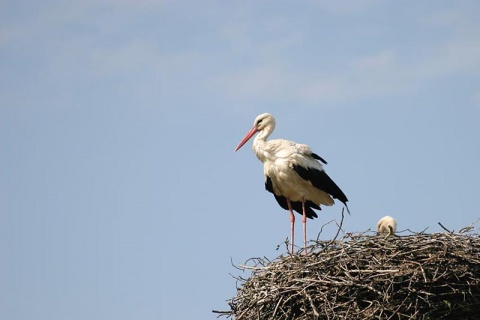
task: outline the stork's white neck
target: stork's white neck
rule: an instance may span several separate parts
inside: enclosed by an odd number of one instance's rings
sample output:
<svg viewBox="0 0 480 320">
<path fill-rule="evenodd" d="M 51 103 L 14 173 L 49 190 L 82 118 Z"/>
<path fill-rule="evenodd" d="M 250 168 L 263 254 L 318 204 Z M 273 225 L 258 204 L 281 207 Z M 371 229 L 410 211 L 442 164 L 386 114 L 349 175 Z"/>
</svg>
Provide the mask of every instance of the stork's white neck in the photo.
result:
<svg viewBox="0 0 480 320">
<path fill-rule="evenodd" d="M 268 146 L 268 142 L 266 140 L 271 134 L 272 133 L 274 129 L 274 125 L 269 125 L 260 131 L 254 139 L 253 144 L 253 148 L 254 152 L 259 160 L 263 163 L 274 155 L 272 153 Z"/>
</svg>

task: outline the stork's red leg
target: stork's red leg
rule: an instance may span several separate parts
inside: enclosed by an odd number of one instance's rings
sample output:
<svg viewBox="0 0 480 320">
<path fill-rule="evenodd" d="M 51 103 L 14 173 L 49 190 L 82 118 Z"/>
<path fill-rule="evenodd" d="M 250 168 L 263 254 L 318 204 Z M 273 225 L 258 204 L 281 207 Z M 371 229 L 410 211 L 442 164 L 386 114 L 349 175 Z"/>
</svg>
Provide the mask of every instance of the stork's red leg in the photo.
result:
<svg viewBox="0 0 480 320">
<path fill-rule="evenodd" d="M 307 244 L 306 238 L 307 240 L 306 235 L 307 231 L 306 226 L 307 219 L 306 215 L 305 206 L 305 200 L 303 197 L 302 201 L 302 205 L 303 215 L 302 219 L 303 229 L 304 250 L 304 254 L 306 255 L 307 253 L 306 242 Z"/>
<path fill-rule="evenodd" d="M 295 218 L 291 205 L 290 201 L 287 197 L 287 202 L 290 214 L 291 230 L 291 253 L 293 256 L 294 248 L 294 228 Z"/>
</svg>

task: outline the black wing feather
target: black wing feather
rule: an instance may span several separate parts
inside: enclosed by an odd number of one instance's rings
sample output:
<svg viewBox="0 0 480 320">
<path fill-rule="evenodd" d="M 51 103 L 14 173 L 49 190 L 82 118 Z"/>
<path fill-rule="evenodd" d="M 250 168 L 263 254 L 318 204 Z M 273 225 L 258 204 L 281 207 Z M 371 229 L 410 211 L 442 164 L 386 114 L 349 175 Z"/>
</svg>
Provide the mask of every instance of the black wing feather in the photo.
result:
<svg viewBox="0 0 480 320">
<path fill-rule="evenodd" d="M 311 153 L 311 156 L 315 159 L 320 160 L 322 163 L 327 164 L 327 161 L 325 160 L 321 157 L 315 153 Z"/>
<path fill-rule="evenodd" d="M 310 181 L 315 187 L 329 194 L 334 198 L 340 200 L 345 206 L 348 199 L 341 189 L 337 186 L 335 182 L 327 175 L 325 171 L 312 168 L 306 168 L 299 165 L 293 165 L 293 170 L 301 177 L 306 180 Z"/>
</svg>

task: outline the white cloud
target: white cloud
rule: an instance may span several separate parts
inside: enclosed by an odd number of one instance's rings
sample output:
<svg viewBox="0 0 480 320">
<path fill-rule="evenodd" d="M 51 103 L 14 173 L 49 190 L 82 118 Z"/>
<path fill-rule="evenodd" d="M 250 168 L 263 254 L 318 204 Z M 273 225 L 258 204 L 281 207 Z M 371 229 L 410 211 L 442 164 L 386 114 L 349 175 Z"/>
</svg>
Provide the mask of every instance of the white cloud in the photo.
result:
<svg viewBox="0 0 480 320">
<path fill-rule="evenodd" d="M 390 95 L 403 95 L 415 92 L 447 77 L 478 74 L 480 70 L 480 42 L 461 42 L 443 42 L 429 48 L 412 52 L 418 56 L 403 57 L 393 49 L 383 49 L 370 55 L 361 56 L 353 55 L 342 63 L 348 68 L 333 68 L 328 72 L 319 73 L 315 70 L 296 70 L 286 61 L 277 60 L 264 65 L 254 65 L 237 72 L 225 74 L 215 79 L 212 83 L 224 89 L 230 95 L 247 100 L 253 100 L 265 98 L 269 100 L 275 100 L 283 98 L 287 93 L 304 103 L 308 104 L 331 103 L 335 104 L 364 99 L 373 99 Z"/>
<path fill-rule="evenodd" d="M 362 99 L 374 99 L 388 95 L 405 95 L 421 90 L 444 78 L 480 74 L 480 36 L 469 32 L 459 33 L 445 35 L 436 39 L 426 39 L 415 46 L 404 46 L 400 43 L 378 49 L 370 54 L 360 54 L 356 52 L 334 60 L 327 70 L 320 70 L 319 68 L 299 69 L 287 59 L 283 59 L 281 55 L 271 55 L 277 58 L 262 64 L 247 65 L 240 71 L 222 75 L 215 84 L 225 87 L 227 92 L 246 99 L 254 100 L 263 97 L 272 100 L 283 98 L 286 92 L 303 103 L 311 104 L 328 103 L 337 104 Z M 303 41 L 308 38 L 303 34 L 287 35 L 276 37 L 277 42 L 286 43 L 285 48 L 304 45 Z M 256 47 L 250 44 L 241 48 L 247 49 L 243 54 L 259 53 L 269 46 L 268 42 Z"/>
<path fill-rule="evenodd" d="M 452 40 L 440 44 L 430 50 L 430 55 L 423 60 L 419 62 L 415 69 L 417 73 L 427 78 L 434 77 L 442 77 L 456 75 L 460 73 L 469 74 L 474 74 L 480 71 L 480 39 L 469 39 Z"/>
<path fill-rule="evenodd" d="M 229 13 L 228 6 L 219 8 L 212 14 L 203 13 L 193 19 L 195 24 L 205 20 L 216 20 L 211 29 L 197 28 L 186 19 L 178 22 L 184 30 L 168 39 L 181 44 L 177 47 L 161 41 L 162 29 L 156 34 L 143 29 L 151 25 L 140 25 L 142 15 L 166 5 L 174 6 L 173 2 L 145 1 L 130 17 L 129 10 L 122 9 L 111 17 L 108 8 L 114 1 L 89 1 L 85 3 L 44 9 L 26 24 L 25 19 L 1 29 L 0 40 L 3 44 L 19 39 L 34 39 L 34 43 L 42 42 L 43 48 L 37 52 L 45 66 L 41 71 L 63 80 L 69 75 L 97 79 L 118 78 L 133 91 L 157 97 L 159 92 L 175 95 L 224 95 L 218 99 L 243 102 L 296 100 L 300 104 L 316 105 L 320 103 L 336 104 L 360 100 L 374 99 L 388 95 L 410 94 L 445 77 L 480 74 L 480 35 L 475 31 L 480 29 L 480 23 L 473 19 L 473 14 L 464 15 L 465 9 L 439 11 L 409 22 L 419 26 L 427 36 L 407 44 L 393 41 L 366 42 L 358 52 L 348 46 L 349 39 L 345 35 L 359 35 L 351 29 L 356 26 L 335 26 L 342 29 L 323 30 L 324 25 L 313 20 L 303 25 L 302 17 L 283 12 L 267 16 L 251 14 L 247 5 L 242 12 Z M 353 14 L 383 1 L 359 1 L 351 8 L 328 1 L 320 1 L 317 5 L 327 7 L 333 12 Z M 351 51 L 317 57 L 308 54 L 309 49 L 321 54 L 338 45 L 344 46 Z M 367 25 L 360 34 L 375 31 L 375 38 L 383 36 L 387 41 L 390 34 L 380 32 L 372 25 Z M 64 37 L 67 27 L 73 35 L 59 40 L 54 36 L 59 32 Z M 133 6 L 137 2 L 122 0 L 123 8 Z M 184 41 L 183 36 L 190 36 L 199 41 Z M 336 31 L 345 37 L 336 38 Z M 225 18 L 227 11 L 231 16 Z"/>
<path fill-rule="evenodd" d="M 287 92 L 294 99 L 307 104 L 331 103 L 335 104 L 365 99 L 375 99 L 389 95 L 408 95 L 433 85 L 446 78 L 472 76 L 480 73 L 480 35 L 476 31 L 480 29 L 480 22 L 469 5 L 445 9 L 441 8 L 437 11 L 425 10 L 432 13 L 426 16 L 418 15 L 408 23 L 418 26 L 421 38 L 413 34 L 407 43 L 391 41 L 388 37 L 394 37 L 402 30 L 392 29 L 393 34 L 384 33 L 386 47 L 377 47 L 378 43 L 363 47 L 357 52 L 336 57 L 331 62 L 326 68 L 315 66 L 305 68 L 303 60 L 291 62 L 282 53 L 295 46 L 309 48 L 309 40 L 311 36 L 306 29 L 290 30 L 284 26 L 285 34 L 275 34 L 275 41 L 286 44 L 275 50 L 267 50 L 268 44 L 255 42 L 255 34 L 250 34 L 248 27 L 243 25 L 240 39 L 231 38 L 231 42 L 237 44 L 243 55 L 250 56 L 268 51 L 274 59 L 263 62 L 244 66 L 241 71 L 223 74 L 217 84 L 228 87 L 226 91 L 247 100 L 265 99 L 274 100 L 283 99 Z M 332 11 L 349 14 L 363 10 L 376 3 L 385 3 L 381 1 L 364 1 L 353 8 L 346 8 L 341 4 L 321 1 L 316 4 Z M 365 48 L 373 50 L 365 55 Z M 330 40 L 329 45 L 336 44 L 335 40 Z M 365 27 L 364 31 L 373 30 Z"/>
</svg>

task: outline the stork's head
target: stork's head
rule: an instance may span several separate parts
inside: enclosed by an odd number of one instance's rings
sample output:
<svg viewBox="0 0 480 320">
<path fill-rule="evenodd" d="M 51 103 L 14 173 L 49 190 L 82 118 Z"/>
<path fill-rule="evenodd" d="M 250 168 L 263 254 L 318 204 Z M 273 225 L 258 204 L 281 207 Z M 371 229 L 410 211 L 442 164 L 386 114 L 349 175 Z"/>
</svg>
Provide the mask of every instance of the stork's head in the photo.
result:
<svg viewBox="0 0 480 320">
<path fill-rule="evenodd" d="M 266 128 L 267 126 L 272 127 L 271 131 L 274 128 L 276 123 L 274 117 L 268 113 L 264 113 L 257 116 L 254 122 L 253 128 L 257 128 L 257 132 L 262 130 Z"/>
<path fill-rule="evenodd" d="M 274 117 L 268 113 L 264 113 L 259 115 L 255 118 L 255 119 L 253 127 L 250 130 L 245 136 L 235 149 L 235 151 L 236 151 L 242 147 L 246 142 L 258 132 L 263 131 L 268 135 L 272 132 L 275 127 L 276 122 Z"/>
</svg>

